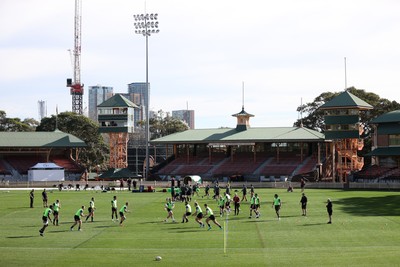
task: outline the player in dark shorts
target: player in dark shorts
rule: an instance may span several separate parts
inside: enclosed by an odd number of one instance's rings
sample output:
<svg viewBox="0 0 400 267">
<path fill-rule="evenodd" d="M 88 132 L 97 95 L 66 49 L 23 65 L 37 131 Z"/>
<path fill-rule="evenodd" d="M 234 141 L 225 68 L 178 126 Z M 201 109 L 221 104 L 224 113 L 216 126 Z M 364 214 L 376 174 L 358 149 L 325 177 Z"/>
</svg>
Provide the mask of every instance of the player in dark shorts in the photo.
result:
<svg viewBox="0 0 400 267">
<path fill-rule="evenodd" d="M 239 215 L 240 209 L 240 198 L 236 192 L 235 193 L 235 194 L 233 198 L 234 206 L 234 211 L 235 213 L 233 214 L 238 215 Z"/>
<path fill-rule="evenodd" d="M 112 216 L 112 220 L 114 223 L 114 214 L 115 216 L 115 220 L 119 221 L 118 220 L 117 207 L 117 197 L 115 196 L 113 196 L 113 200 L 111 200 L 111 204 Z"/>
<path fill-rule="evenodd" d="M 34 190 L 33 188 L 30 192 L 29 197 L 30 195 L 30 208 L 33 208 L 34 198 Z"/>
<path fill-rule="evenodd" d="M 240 201 L 242 201 L 246 200 L 247 202 L 247 195 L 246 197 L 247 193 L 247 189 L 246 185 L 243 185 L 242 191 L 243 197 L 242 195 L 242 200 Z"/>
<path fill-rule="evenodd" d="M 120 209 L 119 213 L 120 217 L 120 226 L 122 226 L 123 221 L 127 219 L 126 218 L 124 214 L 124 213 L 129 212 L 128 207 L 128 202 L 126 202 L 124 206 Z"/>
<path fill-rule="evenodd" d="M 89 213 L 86 218 L 85 221 L 86 223 L 90 217 L 91 218 L 91 222 L 93 222 L 94 218 L 94 212 L 96 208 L 95 207 L 94 198 L 92 197 L 90 202 L 89 205 L 88 211 Z"/>
<path fill-rule="evenodd" d="M 333 206 L 333 205 L 330 199 L 328 198 L 326 207 L 327 209 L 327 211 L 329 218 L 328 224 L 331 224 L 332 222 Z"/>
<path fill-rule="evenodd" d="M 75 213 L 74 217 L 74 221 L 75 221 L 73 225 L 70 228 L 71 232 L 73 230 L 74 226 L 78 224 L 78 231 L 81 231 L 81 226 L 82 224 L 81 217 L 84 217 L 85 216 L 83 212 L 84 212 L 85 206 L 83 206 Z"/>
<path fill-rule="evenodd" d="M 300 201 L 302 210 L 302 216 L 306 216 L 307 210 L 307 200 L 308 202 L 306 195 L 305 197 L 305 193 L 302 193 L 302 196 Z"/>
<path fill-rule="evenodd" d="M 210 186 L 207 184 L 205 188 L 205 194 L 206 195 L 202 196 L 202 198 L 206 196 L 207 196 L 208 199 L 210 195 L 209 194 Z"/>
<path fill-rule="evenodd" d="M 196 211 L 192 216 L 196 216 L 195 220 L 198 224 L 199 222 L 200 227 L 204 227 L 204 223 L 202 221 L 203 215 L 202 210 L 200 206 L 197 202 L 194 203 Z"/>
<path fill-rule="evenodd" d="M 275 209 L 276 214 L 278 218 L 279 221 L 280 219 L 280 212 L 281 204 L 282 206 L 281 200 L 277 194 L 276 195 L 275 193 L 273 202 L 272 204 Z"/>
<path fill-rule="evenodd" d="M 44 189 L 42 193 L 43 207 L 48 207 L 47 200 L 48 202 L 48 199 L 46 189 Z"/>
<path fill-rule="evenodd" d="M 182 219 L 182 223 L 186 222 L 187 224 L 188 220 L 188 215 L 189 217 L 192 213 L 192 209 L 189 203 L 186 200 L 185 205 L 185 212 Z"/>
<path fill-rule="evenodd" d="M 206 214 L 208 215 L 208 219 L 207 217 L 206 222 L 208 226 L 208 230 L 211 230 L 211 225 L 209 223 L 210 220 L 214 222 L 213 223 L 217 225 L 221 230 L 222 228 L 222 227 L 217 221 L 215 217 L 211 208 L 206 204 L 204 204 L 205 210 L 206 208 Z"/>
<path fill-rule="evenodd" d="M 50 217 L 51 212 L 52 214 L 52 210 L 53 206 L 51 204 L 50 207 L 48 207 L 44 210 L 42 218 L 43 223 L 43 227 L 39 230 L 40 236 L 44 236 L 44 232 L 47 227 L 48 227 L 48 221 L 52 222 L 51 218 Z"/>
<path fill-rule="evenodd" d="M 171 198 L 167 198 L 167 201 L 165 205 L 165 210 L 166 210 L 168 214 L 166 219 L 163 221 L 166 222 L 170 217 L 172 220 L 172 222 L 175 222 L 175 220 L 173 212 L 174 207 L 174 203 Z"/>
<path fill-rule="evenodd" d="M 59 224 L 59 211 L 61 207 L 60 201 L 58 200 L 57 199 L 55 203 L 54 203 L 52 207 L 53 207 L 53 212 L 54 216 L 53 221 L 53 225 L 54 225 L 58 226 Z"/>
</svg>

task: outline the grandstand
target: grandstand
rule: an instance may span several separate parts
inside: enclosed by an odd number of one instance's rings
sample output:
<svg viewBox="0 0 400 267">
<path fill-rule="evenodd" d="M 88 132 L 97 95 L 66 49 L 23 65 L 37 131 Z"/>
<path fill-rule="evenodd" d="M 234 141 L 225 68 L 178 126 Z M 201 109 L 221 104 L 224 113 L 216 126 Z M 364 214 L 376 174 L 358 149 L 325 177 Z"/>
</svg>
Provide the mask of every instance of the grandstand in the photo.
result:
<svg viewBox="0 0 400 267">
<path fill-rule="evenodd" d="M 272 179 L 284 177 L 288 180 L 295 175 L 301 175 L 302 170 L 306 173 L 320 171 L 315 167 L 321 162 L 328 147 L 323 134 L 303 127 L 270 127 L 250 128 L 249 119 L 252 115 L 245 112 L 243 107 L 242 112 L 232 115 L 238 119 L 236 128 L 229 128 L 189 130 L 152 140 L 152 144 L 159 145 L 172 146 L 174 151 L 173 160 L 152 174 L 154 178 L 172 175 L 176 177 L 188 175 L 200 175 L 205 179 L 237 177 L 243 177 L 247 180 L 259 181 L 261 177 L 267 177 Z M 328 174 L 318 173 L 318 176 Z"/>
<path fill-rule="evenodd" d="M 3 180 L 20 182 L 28 180 L 28 170 L 38 163 L 45 163 L 52 162 L 65 169 L 65 175 L 71 179 L 79 179 L 85 170 L 70 157 L 71 150 L 82 148 L 86 146 L 85 142 L 72 135 L 57 130 L 53 132 L 0 132 L 0 176 Z"/>
<path fill-rule="evenodd" d="M 301 177 L 311 181 L 331 181 L 346 184 L 350 182 L 366 182 L 375 183 L 400 182 L 400 110 L 387 113 L 373 120 L 373 150 L 365 156 L 372 156 L 372 165 L 364 166 L 364 158 L 357 156 L 364 145 L 359 117 L 362 111 L 371 109 L 373 107 L 349 92 L 345 91 L 323 106 L 327 128 L 325 134 L 302 127 L 270 127 L 250 128 L 249 119 L 254 116 L 243 110 L 233 116 L 237 118 L 237 128 L 202 129 L 191 130 L 162 137 L 151 141 L 155 145 L 164 145 L 174 151 L 172 158 L 162 163 L 163 168 L 156 168 L 152 174 L 153 178 L 163 178 L 167 176 L 201 175 L 205 179 L 213 180 L 217 178 L 242 177 L 249 181 L 300 181 Z"/>
</svg>

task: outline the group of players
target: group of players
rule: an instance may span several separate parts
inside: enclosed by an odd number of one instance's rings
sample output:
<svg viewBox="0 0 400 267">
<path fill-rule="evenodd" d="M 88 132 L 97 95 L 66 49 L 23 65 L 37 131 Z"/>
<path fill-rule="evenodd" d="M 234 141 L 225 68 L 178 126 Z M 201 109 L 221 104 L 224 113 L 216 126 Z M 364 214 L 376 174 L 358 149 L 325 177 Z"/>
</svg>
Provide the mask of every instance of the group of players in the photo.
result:
<svg viewBox="0 0 400 267">
<path fill-rule="evenodd" d="M 53 223 L 54 226 L 59 226 L 59 214 L 61 207 L 61 202 L 57 199 L 53 204 L 49 205 L 47 203 L 47 195 L 42 193 L 43 201 L 43 206 L 45 209 L 43 213 L 42 218 L 43 225 L 39 232 L 40 236 L 44 236 L 45 229 L 48 227 L 49 223 Z M 78 224 L 78 231 L 81 231 L 82 223 L 82 218 L 85 218 L 86 223 L 90 217 L 92 223 L 94 220 L 94 211 L 96 210 L 94 197 L 92 197 L 89 203 L 88 212 L 87 216 L 84 214 L 85 206 L 83 205 L 78 209 L 74 215 L 74 222 L 69 231 L 73 231 L 74 227 Z M 111 201 L 111 217 L 113 222 L 118 221 L 118 213 L 117 196 L 113 196 L 113 198 Z M 120 215 L 119 225 L 122 226 L 126 218 L 125 213 L 129 212 L 128 207 L 128 201 L 119 210 L 119 217 Z M 53 215 L 53 218 L 50 216 Z"/>
<path fill-rule="evenodd" d="M 240 199 L 236 189 L 232 199 L 230 195 L 230 187 L 228 183 L 226 190 L 223 195 L 219 195 L 219 187 L 214 188 L 214 194 L 213 198 L 217 203 L 221 218 L 226 214 L 230 214 L 231 210 L 230 206 L 233 201 L 234 207 L 234 215 L 239 215 L 240 207 L 240 202 L 247 201 L 247 188 L 244 184 L 242 190 L 242 199 Z M 189 199 L 184 199 L 185 205 L 185 211 L 182 217 L 182 223 L 189 222 L 189 216 L 195 216 L 195 220 L 203 229 L 206 225 L 201 220 L 206 217 L 205 221 L 208 226 L 208 230 L 212 229 L 210 222 L 211 221 L 221 229 L 223 228 L 216 218 L 213 211 L 208 204 L 204 204 L 205 214 L 197 201 L 194 202 L 195 210 L 193 214 Z M 51 205 L 47 207 L 47 198 L 46 193 L 43 193 L 43 205 L 45 209 L 42 217 L 43 225 L 39 232 L 42 237 L 50 221 L 57 227 L 59 224 L 59 213 L 61 205 L 58 199 Z M 82 222 L 82 218 L 86 217 L 85 222 L 91 219 L 92 223 L 94 219 L 94 212 L 96 209 L 93 196 L 89 202 L 88 215 L 84 214 L 85 209 L 84 205 L 79 208 L 74 215 L 74 223 L 70 228 L 71 232 L 75 226 L 78 225 L 78 231 L 81 231 Z M 250 191 L 250 210 L 249 219 L 253 218 L 253 212 L 256 218 L 260 218 L 261 201 L 257 193 L 254 192 L 254 188 L 251 184 Z M 163 222 L 167 222 L 170 218 L 174 223 L 175 221 L 173 210 L 175 206 L 175 198 L 171 197 L 166 199 L 164 207 L 168 214 L 166 218 Z M 113 196 L 111 203 L 111 218 L 113 222 L 118 221 L 118 213 L 117 196 Z M 280 211 L 283 202 L 276 193 L 272 202 L 278 220 L 280 220 Z M 129 212 L 128 207 L 128 201 L 119 210 L 119 224 L 121 227 L 126 218 L 125 213 Z M 307 208 L 307 198 L 303 192 L 300 202 L 302 209 L 302 216 L 306 216 Z M 329 223 L 331 223 L 332 208 L 332 204 L 329 199 L 327 207 L 329 218 Z M 208 184 L 205 188 L 205 195 L 201 198 L 205 197 L 210 198 Z M 50 217 L 53 213 L 53 219 Z"/>
<path fill-rule="evenodd" d="M 182 217 L 182 224 L 189 221 L 189 216 L 195 216 L 195 220 L 201 227 L 205 227 L 205 225 L 202 221 L 203 217 L 207 217 L 206 222 L 209 231 L 212 228 L 209 222 L 211 221 L 221 229 L 222 227 L 216 218 L 211 208 L 206 204 L 204 204 L 205 214 L 197 201 L 194 202 L 195 212 L 192 214 L 192 208 L 189 203 L 191 198 L 182 198 L 175 195 L 173 190 L 171 190 L 171 197 L 166 199 L 166 202 L 164 208 L 167 212 L 167 218 L 162 222 L 167 222 L 170 218 L 174 223 L 175 221 L 173 210 L 175 206 L 174 200 L 180 200 L 185 202 L 185 211 Z M 214 188 L 214 195 L 212 198 L 216 201 L 219 208 L 220 217 L 222 217 L 226 214 L 230 214 L 231 210 L 231 204 L 233 201 L 234 207 L 234 215 L 239 215 L 241 201 L 247 201 L 247 188 L 244 184 L 242 190 L 242 199 L 240 199 L 236 189 L 233 199 L 230 195 L 230 186 L 228 182 L 225 192 L 221 196 L 219 187 L 217 183 Z M 255 218 L 260 218 L 260 213 L 261 201 L 258 194 L 254 192 L 254 188 L 251 184 L 250 191 L 250 211 L 249 218 L 252 218 L 254 212 Z M 275 209 L 278 220 L 280 220 L 280 209 L 282 205 L 281 199 L 275 193 L 272 205 Z M 302 203 L 303 215 L 305 214 L 307 199 L 303 193 Z M 206 185 L 205 190 L 205 195 L 201 197 L 211 197 L 209 193 L 210 189 L 209 185 Z"/>
</svg>

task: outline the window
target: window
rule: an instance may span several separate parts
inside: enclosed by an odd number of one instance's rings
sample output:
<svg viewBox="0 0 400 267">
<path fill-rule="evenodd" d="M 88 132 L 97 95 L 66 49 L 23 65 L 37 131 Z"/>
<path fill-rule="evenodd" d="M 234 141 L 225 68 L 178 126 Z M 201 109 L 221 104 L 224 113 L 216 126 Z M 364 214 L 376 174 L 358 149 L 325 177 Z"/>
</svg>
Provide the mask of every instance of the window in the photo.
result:
<svg viewBox="0 0 400 267">
<path fill-rule="evenodd" d="M 389 135 L 389 146 L 400 146 L 400 134 L 395 134 L 393 135 Z"/>
</svg>

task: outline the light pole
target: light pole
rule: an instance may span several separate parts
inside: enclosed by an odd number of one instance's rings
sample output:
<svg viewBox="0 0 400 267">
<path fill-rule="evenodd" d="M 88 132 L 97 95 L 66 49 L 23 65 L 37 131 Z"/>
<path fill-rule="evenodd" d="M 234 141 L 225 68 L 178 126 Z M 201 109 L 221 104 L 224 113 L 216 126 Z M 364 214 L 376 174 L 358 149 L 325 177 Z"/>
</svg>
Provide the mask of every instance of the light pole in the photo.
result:
<svg viewBox="0 0 400 267">
<path fill-rule="evenodd" d="M 149 134 L 150 136 L 149 127 L 149 114 L 150 90 L 148 80 L 148 37 L 154 34 L 159 32 L 158 25 L 159 24 L 158 19 L 158 13 L 151 14 L 145 13 L 147 14 L 141 14 L 133 15 L 135 21 L 134 25 L 136 34 L 141 34 L 145 36 L 146 44 L 146 88 L 147 86 L 146 94 L 146 98 L 145 105 L 146 113 L 145 138 L 146 148 L 145 163 L 146 165 L 144 173 L 144 177 L 147 181 L 148 176 L 150 163 L 149 160 Z"/>
</svg>

